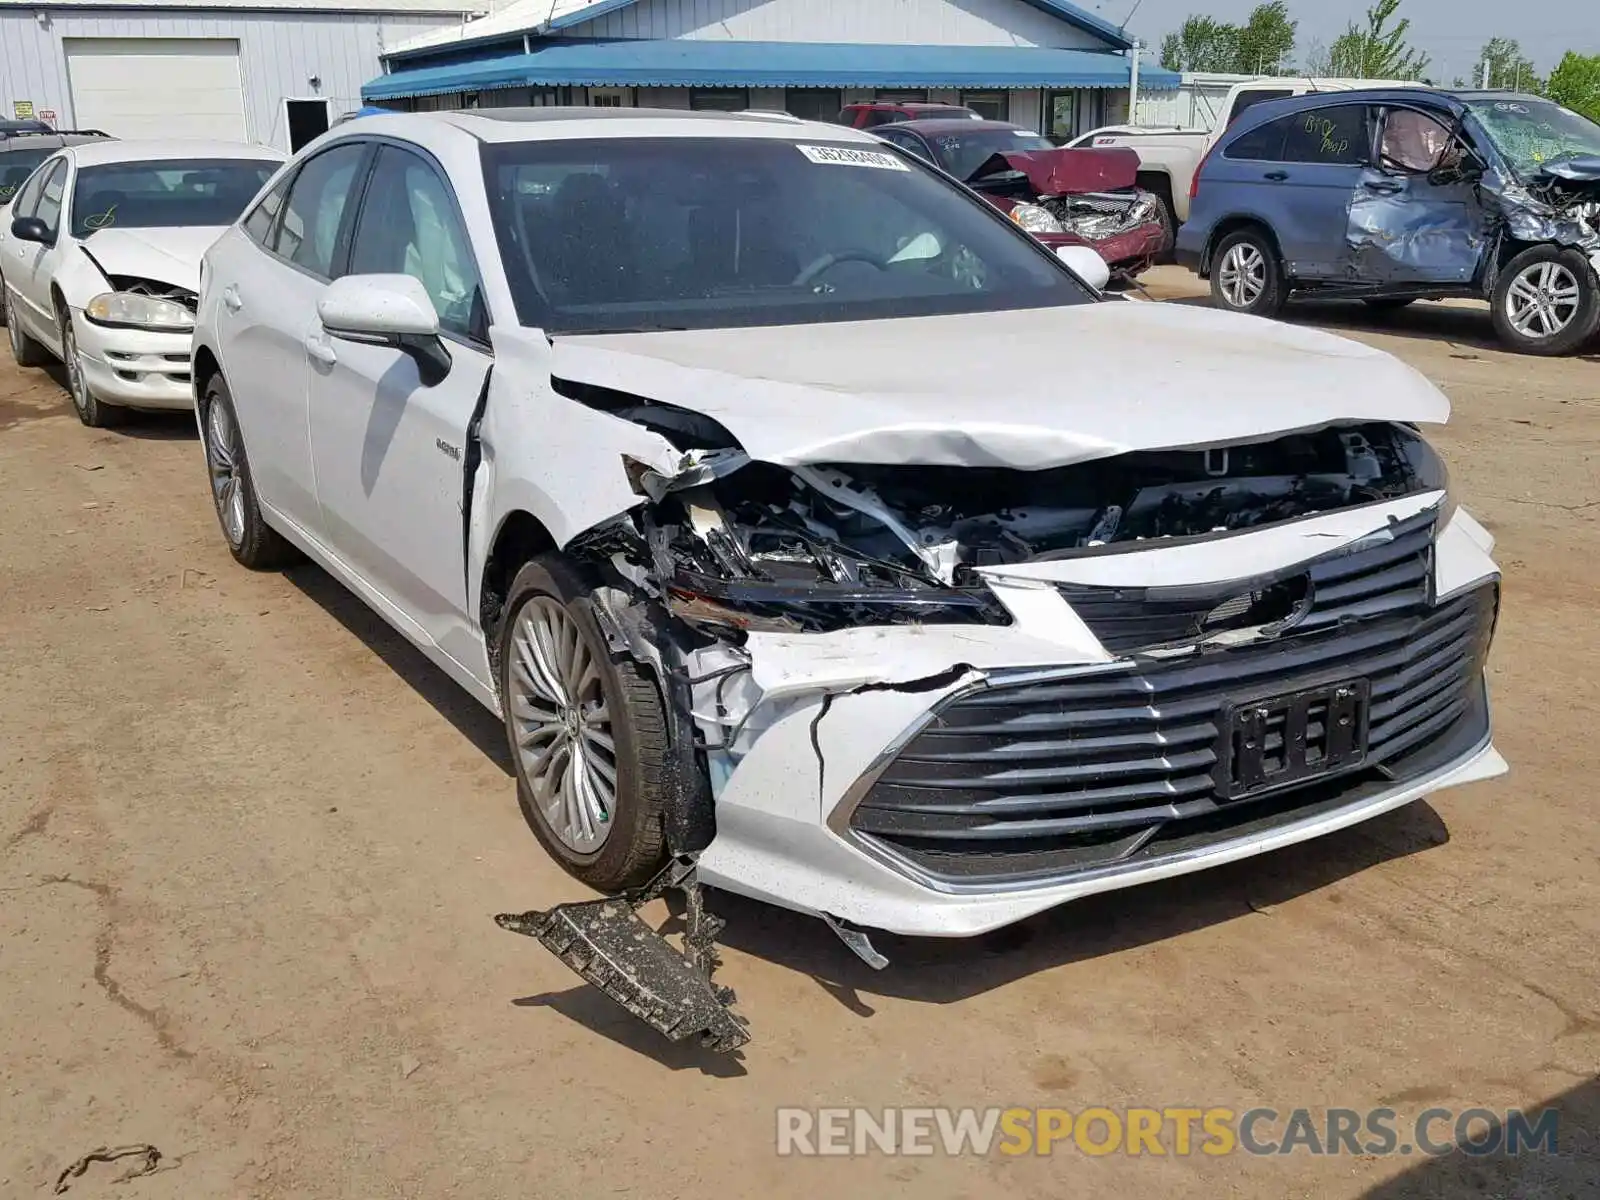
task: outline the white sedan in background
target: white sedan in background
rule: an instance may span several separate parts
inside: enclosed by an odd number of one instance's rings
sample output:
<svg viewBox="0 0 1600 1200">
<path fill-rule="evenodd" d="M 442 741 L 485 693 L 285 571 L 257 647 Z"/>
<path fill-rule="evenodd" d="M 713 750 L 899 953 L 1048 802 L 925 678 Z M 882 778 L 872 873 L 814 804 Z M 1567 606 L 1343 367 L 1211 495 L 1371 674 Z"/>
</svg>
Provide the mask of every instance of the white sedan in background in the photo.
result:
<svg viewBox="0 0 1600 1200">
<path fill-rule="evenodd" d="M 224 142 L 105 141 L 66 147 L 40 165 L 17 192 L 0 235 L 0 299 L 13 355 L 19 366 L 38 366 L 54 358 L 64 362 L 75 410 L 86 426 L 113 424 L 125 409 L 187 409 L 193 404 L 189 361 L 201 256 L 275 172 L 285 157 L 273 149 Z"/>
</svg>

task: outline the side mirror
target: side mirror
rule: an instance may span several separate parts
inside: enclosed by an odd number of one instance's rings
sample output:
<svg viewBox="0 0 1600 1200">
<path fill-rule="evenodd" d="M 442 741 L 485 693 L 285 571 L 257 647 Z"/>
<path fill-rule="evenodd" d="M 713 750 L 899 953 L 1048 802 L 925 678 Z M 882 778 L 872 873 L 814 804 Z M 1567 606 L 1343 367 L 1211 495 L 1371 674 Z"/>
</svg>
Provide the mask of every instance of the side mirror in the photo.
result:
<svg viewBox="0 0 1600 1200">
<path fill-rule="evenodd" d="M 1103 258 L 1091 246 L 1067 245 L 1058 248 L 1056 252 L 1059 259 L 1076 275 L 1096 292 L 1103 291 L 1110 281 L 1110 268 Z"/>
<path fill-rule="evenodd" d="M 18 217 L 11 224 L 11 235 L 21 241 L 48 245 L 52 240 L 51 232 L 43 220 L 36 217 Z"/>
<path fill-rule="evenodd" d="M 435 307 L 422 283 L 409 275 L 350 275 L 332 282 L 316 306 L 323 328 L 333 337 L 367 344 L 391 346 L 410 355 L 416 361 L 423 384 L 433 387 L 449 373 L 452 358 L 440 338 L 440 323 Z"/>
</svg>

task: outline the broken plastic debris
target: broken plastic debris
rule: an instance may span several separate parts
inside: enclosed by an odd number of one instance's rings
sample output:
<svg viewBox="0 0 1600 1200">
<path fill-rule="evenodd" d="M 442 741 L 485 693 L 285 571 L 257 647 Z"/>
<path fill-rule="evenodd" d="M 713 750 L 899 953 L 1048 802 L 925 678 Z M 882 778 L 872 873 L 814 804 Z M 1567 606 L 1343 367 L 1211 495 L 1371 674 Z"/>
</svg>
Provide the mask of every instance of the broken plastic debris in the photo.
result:
<svg viewBox="0 0 1600 1200">
<path fill-rule="evenodd" d="M 114 1181 L 118 1183 L 126 1182 L 156 1172 L 162 1157 L 161 1151 L 151 1144 L 135 1144 L 117 1147 L 100 1147 L 85 1154 L 61 1171 L 53 1188 L 53 1194 L 61 1195 L 71 1188 L 70 1180 L 82 1177 L 93 1163 L 108 1163 L 129 1157 L 142 1157 L 143 1163 L 126 1171 Z"/>
</svg>

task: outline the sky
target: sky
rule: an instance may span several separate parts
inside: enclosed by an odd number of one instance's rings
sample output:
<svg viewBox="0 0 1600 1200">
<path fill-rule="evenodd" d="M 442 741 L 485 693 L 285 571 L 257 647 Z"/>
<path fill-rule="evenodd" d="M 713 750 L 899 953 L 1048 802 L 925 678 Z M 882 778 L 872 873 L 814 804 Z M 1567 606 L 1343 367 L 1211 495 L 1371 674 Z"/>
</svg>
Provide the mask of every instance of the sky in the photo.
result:
<svg viewBox="0 0 1600 1200">
<path fill-rule="evenodd" d="M 1411 41 L 1432 56 L 1431 75 L 1445 82 L 1470 75 L 1484 43 L 1494 35 L 1516 38 L 1541 72 L 1548 72 L 1568 48 L 1591 54 L 1600 53 L 1600 17 L 1596 16 L 1595 0 L 1405 0 L 1398 15 L 1412 18 Z M 1164 35 L 1177 29 L 1187 16 L 1198 12 L 1226 21 L 1242 22 L 1260 0 L 1143 0 L 1127 29 L 1147 45 L 1158 46 Z M 1299 51 L 1302 55 L 1312 38 L 1330 45 L 1352 20 L 1362 22 L 1373 0 L 1288 0 L 1291 17 L 1299 22 Z M 1126 21 L 1137 0 L 1074 0 L 1080 6 L 1118 25 Z"/>
</svg>

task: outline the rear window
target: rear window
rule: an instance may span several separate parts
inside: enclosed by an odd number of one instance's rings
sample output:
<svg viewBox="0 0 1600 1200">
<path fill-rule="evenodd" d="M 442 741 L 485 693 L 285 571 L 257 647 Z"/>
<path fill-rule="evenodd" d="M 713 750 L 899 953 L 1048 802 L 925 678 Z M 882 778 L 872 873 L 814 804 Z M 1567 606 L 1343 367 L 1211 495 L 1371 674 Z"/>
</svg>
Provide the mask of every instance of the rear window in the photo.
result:
<svg viewBox="0 0 1600 1200">
<path fill-rule="evenodd" d="M 9 204 L 18 190 L 37 166 L 56 151 L 52 148 L 38 148 L 0 153 L 0 205 Z"/>
<path fill-rule="evenodd" d="M 198 159 L 113 164 L 83 168 L 78 172 L 72 215 L 72 235 L 81 238 L 103 228 L 207 227 L 232 225 L 278 167 L 271 161 L 230 159 Z"/>
<path fill-rule="evenodd" d="M 1246 160 L 1280 161 L 1289 126 L 1298 118 L 1290 117 L 1270 121 L 1233 139 L 1226 147 L 1224 154 L 1227 159 Z"/>
</svg>

